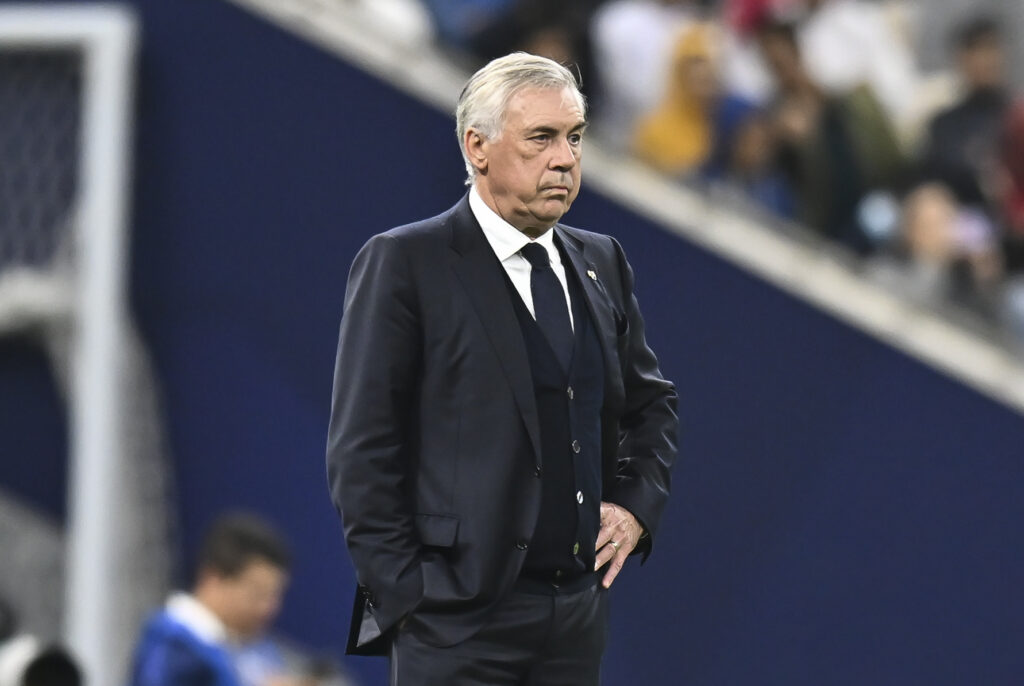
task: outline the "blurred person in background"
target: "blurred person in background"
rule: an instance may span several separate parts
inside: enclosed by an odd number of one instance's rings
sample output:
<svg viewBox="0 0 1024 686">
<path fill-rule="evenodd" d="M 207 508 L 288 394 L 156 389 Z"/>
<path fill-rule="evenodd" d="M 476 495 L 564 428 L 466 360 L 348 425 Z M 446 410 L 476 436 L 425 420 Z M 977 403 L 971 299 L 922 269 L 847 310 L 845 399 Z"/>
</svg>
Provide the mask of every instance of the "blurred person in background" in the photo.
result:
<svg viewBox="0 0 1024 686">
<path fill-rule="evenodd" d="M 0 643 L 0 686 L 81 686 L 84 682 L 80 669 L 67 651 L 56 645 L 45 646 L 32 636 L 20 636 L 6 643 Z"/>
<path fill-rule="evenodd" d="M 14 611 L 9 604 L 0 599 L 0 686 L 81 686 L 83 682 L 81 671 L 69 653 L 57 644 L 47 644 L 31 634 L 18 633 L 18 621 Z"/>
<path fill-rule="evenodd" d="M 592 54 L 589 26 L 592 13 L 605 0 L 562 0 L 556 3 L 545 0 L 421 0 L 432 17 L 439 36 L 444 43 L 483 61 L 518 50 L 547 57 L 561 64 L 572 65 L 581 74 L 581 88 L 590 95 L 591 86 Z"/>
<path fill-rule="evenodd" d="M 307 655 L 276 637 L 262 633 L 248 638 L 241 638 L 230 646 L 233 662 L 239 675 L 242 686 L 352 686 L 335 661 Z"/>
<path fill-rule="evenodd" d="M 591 32 L 599 90 L 599 99 L 594 105 L 595 126 L 605 142 L 620 150 L 628 149 L 638 120 L 655 109 L 664 96 L 672 65 L 672 56 L 680 35 L 699 18 L 698 3 L 694 0 L 612 0 L 596 11 L 591 24 Z"/>
<path fill-rule="evenodd" d="M 725 29 L 724 35 L 722 79 L 729 90 L 759 105 L 766 105 L 771 99 L 774 87 L 772 78 L 761 56 L 757 40 L 758 28 L 768 21 L 793 13 L 791 9 L 797 0 L 723 0 L 721 7 L 722 22 Z"/>
<path fill-rule="evenodd" d="M 966 22 L 956 30 L 957 63 L 964 94 L 954 105 L 936 115 L 928 127 L 927 141 L 921 162 L 921 175 L 925 180 L 941 182 L 947 186 L 961 203 L 981 207 L 988 205 L 997 158 L 996 148 L 1001 128 L 1011 101 L 1005 75 L 1005 49 L 999 25 L 993 18 L 979 17 Z"/>
<path fill-rule="evenodd" d="M 756 33 L 757 28 L 767 21 L 782 17 L 793 12 L 793 8 L 802 0 L 723 0 L 721 6 L 725 21 L 739 33 L 746 35 L 752 35 Z"/>
<path fill-rule="evenodd" d="M 701 176 L 717 192 L 768 211 L 775 216 L 787 219 L 795 218 L 795 198 L 788 180 L 775 164 L 778 152 L 778 147 L 771 121 L 760 109 L 750 109 L 739 113 L 721 137 L 708 163 L 704 165 Z"/>
<path fill-rule="evenodd" d="M 1001 315 L 1008 330 L 1018 345 L 1024 345 L 1024 102 L 1018 102 L 1010 109 L 1003 128 L 999 144 L 1000 156 L 1000 169 L 997 186 L 997 209 L 1003 232 L 1003 246 L 1006 268 L 1009 275 Z"/>
<path fill-rule="evenodd" d="M 284 665 L 260 643 L 279 610 L 288 579 L 290 556 L 283 538 L 263 520 L 251 514 L 238 513 L 221 517 L 208 530 L 199 552 L 195 583 L 191 591 L 173 594 L 164 608 L 148 621 L 136 648 L 128 686 L 305 686 L 309 681 L 283 673 Z M 236 661 L 237 654 L 249 660 L 250 665 L 244 676 L 260 679 L 258 683 L 247 682 Z M 252 668 L 253 650 L 262 658 L 259 669 Z M 271 668 L 280 663 L 281 673 Z"/>
<path fill-rule="evenodd" d="M 935 305 L 953 302 L 993 318 L 999 315 L 1002 268 L 998 237 L 986 215 L 978 209 L 962 207 L 951 192 L 943 184 L 929 183 L 918 187 L 909 194 L 904 203 L 898 242 L 892 254 L 878 257 L 868 267 L 869 275 L 889 287 L 918 302 Z"/>
<path fill-rule="evenodd" d="M 723 91 L 719 76 L 720 34 L 716 26 L 706 21 L 687 27 L 676 40 L 671 68 L 664 97 L 658 107 L 640 121 L 634 134 L 633 151 L 639 158 L 666 174 L 681 179 L 693 177 L 710 158 L 714 147 L 726 144 L 721 140 L 731 132 L 731 124 L 751 110 L 751 103 Z"/>
<path fill-rule="evenodd" d="M 797 21 L 800 50 L 811 78 L 826 94 L 842 96 L 866 85 L 882 106 L 894 130 L 900 132 L 913 126 L 916 112 L 914 101 L 920 79 L 909 37 L 902 32 L 886 12 L 885 3 L 862 0 L 799 0 L 789 7 L 793 16 L 784 18 Z"/>
<path fill-rule="evenodd" d="M 999 142 L 1000 173 L 998 178 L 997 189 L 998 214 L 1005 233 L 1004 244 L 1007 270 L 1017 275 L 1024 273 L 1024 102 L 1017 102 L 1009 111 L 1003 125 Z"/>
<path fill-rule="evenodd" d="M 795 26 L 779 22 L 767 22 L 758 29 L 759 44 L 776 84 L 776 95 L 768 110 L 779 148 L 778 164 L 791 183 L 797 198 L 796 216 L 804 223 L 829 238 L 840 241 L 860 252 L 871 248 L 858 221 L 858 207 L 870 191 L 895 187 L 900 183 L 904 170 L 904 161 L 888 119 L 868 86 L 862 84 L 846 94 L 830 94 L 821 89 L 808 70 L 800 50 Z"/>
</svg>

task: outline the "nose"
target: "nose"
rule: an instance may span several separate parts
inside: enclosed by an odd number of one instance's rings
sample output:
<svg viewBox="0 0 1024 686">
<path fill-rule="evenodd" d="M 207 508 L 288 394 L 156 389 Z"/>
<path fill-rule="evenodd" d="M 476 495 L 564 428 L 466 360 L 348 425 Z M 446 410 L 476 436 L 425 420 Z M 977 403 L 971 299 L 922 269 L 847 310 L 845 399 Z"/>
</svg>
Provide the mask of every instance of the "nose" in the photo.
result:
<svg viewBox="0 0 1024 686">
<path fill-rule="evenodd" d="M 563 138 L 553 147 L 552 156 L 550 162 L 550 167 L 555 170 L 562 171 L 569 171 L 577 162 L 577 157 L 576 152 L 567 138 Z"/>
</svg>

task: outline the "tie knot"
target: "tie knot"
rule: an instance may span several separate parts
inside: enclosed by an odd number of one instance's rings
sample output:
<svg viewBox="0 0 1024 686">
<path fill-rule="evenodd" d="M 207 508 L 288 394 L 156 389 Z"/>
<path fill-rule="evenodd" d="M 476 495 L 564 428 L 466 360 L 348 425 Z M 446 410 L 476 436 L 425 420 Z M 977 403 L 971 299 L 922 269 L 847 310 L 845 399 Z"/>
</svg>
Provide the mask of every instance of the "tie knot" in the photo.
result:
<svg viewBox="0 0 1024 686">
<path fill-rule="evenodd" d="M 538 269 L 546 269 L 550 268 L 550 258 L 546 249 L 538 243 L 530 243 L 522 247 L 520 252 L 524 258 L 528 260 L 533 268 Z"/>
</svg>

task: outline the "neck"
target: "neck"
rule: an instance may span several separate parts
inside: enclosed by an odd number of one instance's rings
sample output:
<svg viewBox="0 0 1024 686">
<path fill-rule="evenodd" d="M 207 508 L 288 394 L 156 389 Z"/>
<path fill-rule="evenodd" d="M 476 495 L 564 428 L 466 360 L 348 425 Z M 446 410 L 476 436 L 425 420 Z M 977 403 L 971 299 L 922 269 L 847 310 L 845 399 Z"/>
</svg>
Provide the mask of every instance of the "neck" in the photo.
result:
<svg viewBox="0 0 1024 686">
<path fill-rule="evenodd" d="M 487 186 L 478 182 L 474 186 L 480 197 L 487 206 L 505 221 L 525 235 L 534 240 L 542 235 L 552 228 L 553 224 L 546 224 L 538 222 L 534 216 L 528 214 L 522 215 L 516 214 L 514 210 L 505 210 Z"/>
<path fill-rule="evenodd" d="M 201 585 L 193 590 L 193 595 L 197 601 L 213 614 L 223 624 L 225 629 L 230 634 L 234 633 L 228 625 L 225 618 L 226 613 L 218 600 L 217 594 L 209 591 L 205 586 Z"/>
<path fill-rule="evenodd" d="M 523 228 L 517 227 L 520 231 L 532 239 L 535 240 L 552 228 L 549 226 L 547 227 L 527 227 Z"/>
</svg>

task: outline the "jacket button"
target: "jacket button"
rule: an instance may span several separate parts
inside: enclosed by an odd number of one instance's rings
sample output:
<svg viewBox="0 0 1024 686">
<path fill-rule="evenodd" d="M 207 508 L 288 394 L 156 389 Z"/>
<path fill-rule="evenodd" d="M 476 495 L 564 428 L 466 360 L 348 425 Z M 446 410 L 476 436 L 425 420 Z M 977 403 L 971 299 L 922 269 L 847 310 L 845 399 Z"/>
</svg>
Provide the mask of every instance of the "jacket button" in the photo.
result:
<svg viewBox="0 0 1024 686">
<path fill-rule="evenodd" d="M 533 474 L 535 477 L 540 478 L 542 475 L 542 467 L 538 465 L 538 466 L 535 467 Z"/>
<path fill-rule="evenodd" d="M 518 539 L 515 543 L 515 547 L 520 550 L 526 550 L 528 547 L 528 541 L 525 539 Z"/>
<path fill-rule="evenodd" d="M 577 491 L 576 498 L 578 504 L 582 504 L 584 500 L 584 497 L 582 491 Z"/>
<path fill-rule="evenodd" d="M 574 390 L 571 386 L 567 388 L 567 396 L 569 400 L 573 400 L 574 398 Z"/>
<path fill-rule="evenodd" d="M 578 440 L 573 440 L 571 444 L 571 448 L 573 452 L 574 453 L 578 454 L 581 450 L 581 446 Z"/>
</svg>

